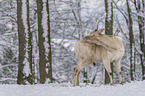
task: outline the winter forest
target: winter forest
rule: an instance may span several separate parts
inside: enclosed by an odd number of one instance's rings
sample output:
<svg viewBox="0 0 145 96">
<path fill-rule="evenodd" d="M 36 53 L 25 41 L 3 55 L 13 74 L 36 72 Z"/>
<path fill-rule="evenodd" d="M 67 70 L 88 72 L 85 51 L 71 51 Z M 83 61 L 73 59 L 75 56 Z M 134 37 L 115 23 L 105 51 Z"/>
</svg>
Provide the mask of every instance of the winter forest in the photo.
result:
<svg viewBox="0 0 145 96">
<path fill-rule="evenodd" d="M 102 34 L 107 34 L 111 35 L 114 34 L 115 30 L 119 29 L 120 31 L 117 37 L 122 41 L 125 49 L 125 53 L 121 61 L 121 72 L 123 83 L 129 83 L 133 81 L 141 81 L 145 80 L 145 0 L 0 0 L 0 84 L 14 84 L 27 85 L 57 83 L 68 83 L 73 84 L 74 76 L 74 69 L 78 63 L 74 49 L 74 44 L 88 34 L 96 29 L 98 21 L 105 16 L 105 18 L 98 24 L 98 29 L 105 28 L 105 32 Z M 83 69 L 80 73 L 80 83 L 89 84 L 87 83 L 102 85 L 110 83 L 107 71 L 106 72 L 103 64 L 99 62 L 95 62 Z M 112 62 L 111 67 L 113 73 L 113 80 L 114 84 L 119 84 L 119 79 L 114 65 Z"/>
</svg>

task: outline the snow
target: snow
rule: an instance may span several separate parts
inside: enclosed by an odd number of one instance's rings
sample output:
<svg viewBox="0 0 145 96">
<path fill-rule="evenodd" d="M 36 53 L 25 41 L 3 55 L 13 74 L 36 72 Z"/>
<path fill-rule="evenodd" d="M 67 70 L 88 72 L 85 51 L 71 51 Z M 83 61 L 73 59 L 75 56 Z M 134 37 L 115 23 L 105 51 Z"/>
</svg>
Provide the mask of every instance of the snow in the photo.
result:
<svg viewBox="0 0 145 96">
<path fill-rule="evenodd" d="M 117 84 L 113 86 L 109 85 L 103 85 L 99 86 L 89 85 L 85 86 L 84 84 L 80 84 L 83 86 L 79 87 L 72 87 L 72 84 L 68 83 L 57 84 L 53 84 L 37 85 L 0 85 L 0 96 L 144 96 L 145 92 L 145 81 L 135 81 L 133 82 L 124 84 L 124 85 Z"/>
</svg>

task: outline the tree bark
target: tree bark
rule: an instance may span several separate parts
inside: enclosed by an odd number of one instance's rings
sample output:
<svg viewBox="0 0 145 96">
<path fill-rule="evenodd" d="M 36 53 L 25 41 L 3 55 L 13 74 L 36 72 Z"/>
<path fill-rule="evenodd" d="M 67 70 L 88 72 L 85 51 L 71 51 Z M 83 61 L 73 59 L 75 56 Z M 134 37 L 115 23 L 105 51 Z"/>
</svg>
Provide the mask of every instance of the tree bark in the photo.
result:
<svg viewBox="0 0 145 96">
<path fill-rule="evenodd" d="M 49 0 L 47 0 L 46 5 L 48 17 L 47 16 L 48 21 L 47 19 L 48 31 L 48 40 L 49 48 L 49 52 L 48 56 L 49 60 L 48 63 L 49 61 L 48 70 L 48 79 L 49 77 L 51 84 L 53 82 L 52 73 L 52 59 L 51 46 L 51 40 L 50 27 L 50 18 L 49 5 Z"/>
<path fill-rule="evenodd" d="M 145 80 L 145 75 L 144 77 L 145 73 L 145 68 L 144 64 L 145 60 L 145 32 L 144 28 L 145 22 L 144 24 L 145 18 L 142 17 L 138 15 L 138 20 L 139 30 L 139 34 L 140 38 L 139 36 L 140 40 L 140 48 L 143 53 L 144 54 L 140 54 L 141 65 L 142 69 L 142 80 Z M 134 3 L 137 13 L 141 13 L 140 12 L 144 14 L 145 8 L 144 2 L 145 4 L 144 0 L 141 1 L 143 2 L 136 0 L 138 1 L 134 0 Z M 141 9 L 141 5 L 142 3 L 142 7 Z"/>
<path fill-rule="evenodd" d="M 108 0 L 105 0 L 105 9 L 106 13 L 105 24 L 105 34 L 109 35 L 113 35 L 113 3 L 112 2 L 108 2 Z M 110 83 L 110 79 L 107 71 L 106 70 L 105 68 L 105 84 L 109 84 Z M 113 74 L 113 63 L 111 63 L 111 68 Z M 112 73 L 112 77 L 113 79 L 113 75 Z M 109 9 L 110 6 L 111 9 Z M 110 4 L 109 5 L 109 3 L 110 3 Z"/>
<path fill-rule="evenodd" d="M 30 26 L 29 11 L 29 0 L 17 0 L 17 19 L 18 29 L 19 45 L 19 59 L 18 74 L 18 78 L 17 83 L 20 84 L 26 84 L 25 81 L 27 81 L 31 84 L 35 83 L 34 82 L 34 69 L 32 63 L 32 34 L 30 30 Z M 29 70 L 25 70 L 24 71 L 25 67 L 29 66 L 30 69 L 30 73 Z M 22 11 L 26 11 L 26 13 L 24 12 Z M 28 58 L 27 56 L 28 53 Z M 25 20 L 26 18 L 26 22 Z M 25 23 L 27 24 L 24 24 Z M 27 65 L 28 64 L 30 65 Z"/>
<path fill-rule="evenodd" d="M 45 83 L 47 78 L 49 78 L 49 82 L 52 82 L 52 65 L 51 61 L 52 63 L 51 58 L 51 46 L 50 31 L 50 25 L 49 10 L 49 2 L 48 0 L 45 2 L 42 1 L 44 0 L 37 0 L 37 4 L 38 18 L 38 31 L 39 47 L 39 65 L 40 79 L 40 83 L 43 84 Z M 46 26 L 42 24 L 46 22 L 43 22 L 43 20 L 45 18 L 47 18 L 47 30 L 43 27 Z M 45 15 L 44 16 L 45 11 L 47 13 L 47 17 L 44 17 Z M 46 51 L 50 50 L 49 51 L 49 52 Z M 48 46 L 45 45 L 47 45 L 48 43 Z M 45 8 L 47 9 L 44 9 Z M 45 33 L 47 34 L 44 34 Z M 48 36 L 45 36 L 46 35 Z M 47 44 L 46 43 L 47 41 Z"/>
<path fill-rule="evenodd" d="M 45 38 L 43 38 L 43 34 L 44 32 L 42 24 L 42 18 L 43 4 L 42 0 L 37 0 L 37 5 L 38 19 L 38 38 L 39 46 L 38 44 L 39 48 L 39 65 L 40 79 L 40 83 L 44 84 L 46 80 L 46 63 L 45 56 L 45 52 L 44 43 L 43 45 Z"/>
<path fill-rule="evenodd" d="M 133 70 L 134 61 L 134 55 L 133 57 L 134 53 L 134 42 L 133 29 L 133 23 L 131 15 L 131 10 L 129 6 L 129 2 L 130 1 L 126 0 L 127 7 L 128 17 L 128 22 L 127 22 L 129 33 L 130 49 L 130 74 L 131 80 L 134 80 L 133 73 L 134 68 Z"/>
<path fill-rule="evenodd" d="M 25 84 L 24 80 L 24 76 L 23 71 L 24 67 L 25 63 L 24 65 L 25 54 L 26 50 L 25 49 L 26 40 L 25 39 L 25 31 L 22 18 L 22 0 L 17 0 L 17 18 L 18 32 L 19 47 L 19 56 L 18 71 L 17 84 Z"/>
<path fill-rule="evenodd" d="M 29 77 L 29 82 L 30 84 L 34 84 L 35 80 L 35 75 L 34 77 L 35 71 L 34 73 L 35 66 L 33 62 L 32 61 L 32 57 L 33 59 L 32 54 L 32 47 L 33 49 L 32 42 L 32 32 L 30 30 L 30 17 L 29 13 L 30 15 L 29 8 L 29 0 L 26 0 L 27 10 L 27 18 L 28 32 L 28 43 L 27 41 L 28 45 L 28 60 L 30 67 L 30 73 L 28 79 Z"/>
</svg>

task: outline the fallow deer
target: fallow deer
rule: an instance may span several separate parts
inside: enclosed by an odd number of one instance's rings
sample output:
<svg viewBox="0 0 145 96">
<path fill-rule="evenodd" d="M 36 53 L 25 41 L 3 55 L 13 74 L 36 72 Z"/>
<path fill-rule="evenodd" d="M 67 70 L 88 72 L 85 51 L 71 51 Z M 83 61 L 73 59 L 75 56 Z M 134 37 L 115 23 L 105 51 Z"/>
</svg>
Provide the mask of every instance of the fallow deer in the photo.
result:
<svg viewBox="0 0 145 96">
<path fill-rule="evenodd" d="M 120 63 L 122 56 L 123 58 L 124 52 L 124 47 L 121 41 L 117 38 L 116 38 L 112 35 L 108 35 L 100 34 L 106 29 L 99 29 L 101 30 L 96 30 L 90 33 L 91 34 L 85 37 L 81 40 L 77 42 L 76 41 L 75 48 L 76 58 L 77 58 L 79 62 L 77 67 L 75 67 L 74 85 L 75 86 L 79 86 L 79 74 L 82 69 L 89 65 L 93 62 L 97 61 L 99 62 L 103 62 L 106 69 L 109 75 L 110 79 L 111 85 L 113 85 L 112 74 L 113 74 L 111 70 L 110 64 L 111 62 L 115 62 L 115 66 L 117 70 L 120 82 L 121 85 L 122 83 L 122 79 L 121 74 Z"/>
</svg>

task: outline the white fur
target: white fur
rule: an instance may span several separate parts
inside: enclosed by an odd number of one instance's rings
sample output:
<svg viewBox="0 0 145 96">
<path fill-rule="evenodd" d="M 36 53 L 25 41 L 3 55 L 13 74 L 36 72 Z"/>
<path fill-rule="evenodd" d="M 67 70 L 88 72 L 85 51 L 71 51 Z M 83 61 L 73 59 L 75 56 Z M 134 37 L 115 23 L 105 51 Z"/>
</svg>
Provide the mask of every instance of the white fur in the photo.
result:
<svg viewBox="0 0 145 96">
<path fill-rule="evenodd" d="M 116 68 L 119 76 L 120 82 L 121 84 L 122 82 L 122 80 L 120 72 L 121 72 L 120 65 L 120 61 L 122 57 L 124 54 L 124 47 L 121 41 L 117 38 L 112 38 L 107 35 L 103 35 L 103 33 L 100 37 L 98 34 L 96 38 L 103 42 L 102 44 L 98 43 L 97 44 L 91 43 L 89 43 L 85 41 L 81 40 L 77 42 L 76 41 L 75 48 L 76 58 L 78 59 L 79 63 L 77 67 L 75 68 L 74 85 L 75 86 L 79 86 L 79 72 L 84 68 L 89 65 L 93 62 L 95 61 L 102 62 L 104 63 L 104 67 L 105 67 L 109 75 L 111 84 L 113 84 L 112 75 L 110 75 L 111 71 L 110 63 L 114 61 L 115 63 Z M 114 48 L 111 50 L 107 50 L 110 48 Z M 107 45 L 107 47 L 103 47 L 106 45 Z M 99 44 L 101 45 L 96 45 Z M 96 32 L 95 34 L 97 34 Z M 105 45 L 102 45 L 103 44 Z M 108 46 L 108 49 L 107 48 Z"/>
</svg>

